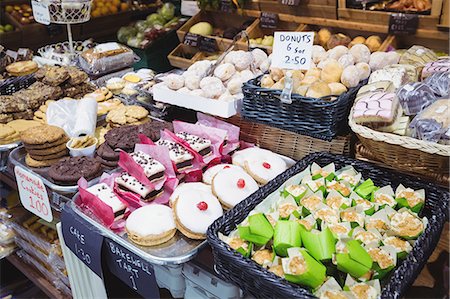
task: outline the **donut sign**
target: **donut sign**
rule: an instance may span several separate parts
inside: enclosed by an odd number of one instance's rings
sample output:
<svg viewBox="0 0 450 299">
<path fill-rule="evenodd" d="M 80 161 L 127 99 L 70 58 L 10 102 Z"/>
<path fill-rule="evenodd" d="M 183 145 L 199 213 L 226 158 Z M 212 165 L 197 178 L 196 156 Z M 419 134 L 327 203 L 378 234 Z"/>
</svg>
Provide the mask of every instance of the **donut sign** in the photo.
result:
<svg viewBox="0 0 450 299">
<path fill-rule="evenodd" d="M 274 39 L 272 61 L 272 67 L 284 69 L 301 70 L 307 70 L 310 68 L 312 57 L 312 50 L 314 38 L 314 32 L 274 32 Z"/>
<path fill-rule="evenodd" d="M 46 188 L 43 182 L 40 178 L 28 171 L 21 167 L 16 166 L 14 170 L 18 188 L 20 199 L 23 206 L 29 211 L 48 222 L 52 222 L 53 218 L 52 212 Z"/>
</svg>

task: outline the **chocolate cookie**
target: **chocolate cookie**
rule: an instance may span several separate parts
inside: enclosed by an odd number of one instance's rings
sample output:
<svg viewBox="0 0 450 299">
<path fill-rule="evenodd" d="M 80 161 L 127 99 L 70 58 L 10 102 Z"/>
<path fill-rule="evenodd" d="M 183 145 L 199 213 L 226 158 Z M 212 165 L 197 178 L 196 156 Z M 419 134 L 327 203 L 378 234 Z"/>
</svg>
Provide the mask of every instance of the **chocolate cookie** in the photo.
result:
<svg viewBox="0 0 450 299">
<path fill-rule="evenodd" d="M 145 135 L 151 139 L 152 141 L 156 141 L 160 139 L 160 130 L 165 129 L 173 130 L 171 123 L 155 121 L 136 126 L 123 126 L 118 128 L 114 128 L 105 134 L 105 139 L 109 146 L 114 149 L 118 148 L 122 149 L 126 151 L 131 151 L 136 143 L 139 143 L 140 140 L 138 135 L 141 134 Z"/>
<path fill-rule="evenodd" d="M 96 158 L 101 164 L 103 168 L 113 169 L 117 167 L 118 165 L 118 161 L 112 161 L 104 159 L 101 157 L 97 155 Z"/>
<path fill-rule="evenodd" d="M 56 126 L 48 125 L 43 125 L 41 126 L 35 127 L 28 129 L 21 133 L 21 139 L 25 144 L 34 145 L 41 145 L 47 143 L 52 143 L 57 141 L 66 137 L 64 130 Z"/>
<path fill-rule="evenodd" d="M 88 181 L 100 175 L 101 171 L 101 164 L 98 160 L 94 158 L 84 157 L 68 157 L 62 159 L 58 162 L 50 167 L 49 172 L 49 176 L 57 183 L 63 185 L 76 185 L 77 181 L 83 176 Z"/>
<path fill-rule="evenodd" d="M 101 144 L 97 150 L 97 155 L 101 157 L 102 159 L 110 161 L 118 161 L 120 153 L 118 151 L 114 151 L 108 144 L 104 143 L 102 144 Z"/>
</svg>

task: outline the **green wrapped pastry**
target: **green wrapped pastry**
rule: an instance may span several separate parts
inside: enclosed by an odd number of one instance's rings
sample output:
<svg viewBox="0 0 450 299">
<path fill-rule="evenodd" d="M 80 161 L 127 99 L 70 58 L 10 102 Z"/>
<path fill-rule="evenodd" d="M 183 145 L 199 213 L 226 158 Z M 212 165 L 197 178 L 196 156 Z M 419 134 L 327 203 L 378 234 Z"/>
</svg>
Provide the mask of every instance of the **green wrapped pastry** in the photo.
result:
<svg viewBox="0 0 450 299">
<path fill-rule="evenodd" d="M 304 195 L 305 195 L 308 189 L 305 185 L 301 185 L 294 184 L 286 186 L 282 193 L 284 197 L 291 196 L 295 199 L 298 204 L 300 200 Z"/>
<path fill-rule="evenodd" d="M 358 241 L 365 245 L 366 246 L 376 247 L 377 246 L 381 243 L 382 237 L 380 233 L 377 230 L 373 229 L 365 230 L 364 228 L 358 227 L 353 230 L 352 237 L 353 239 Z"/>
<path fill-rule="evenodd" d="M 312 214 L 316 220 L 319 225 L 322 225 L 322 223 L 338 223 L 340 219 L 339 215 L 339 211 L 335 209 L 333 209 L 324 204 L 320 204 L 319 206 Z"/>
<path fill-rule="evenodd" d="M 266 268 L 270 265 L 271 265 L 275 257 L 275 252 L 271 251 L 273 250 L 265 249 L 255 251 L 250 258 L 258 264 Z"/>
<path fill-rule="evenodd" d="M 358 173 L 351 165 L 350 167 L 346 167 L 337 172 L 337 179 L 340 181 L 344 181 L 348 182 L 351 186 L 354 186 L 358 185 L 362 177 L 361 173 Z"/>
<path fill-rule="evenodd" d="M 337 242 L 341 244 L 336 246 L 335 264 L 336 263 L 338 270 L 342 271 L 349 274 L 354 277 L 358 278 L 370 275 L 370 271 L 373 265 L 373 262 L 370 256 L 364 248 L 360 245 L 358 241 L 354 240 L 350 240 L 346 242 Z"/>
<path fill-rule="evenodd" d="M 375 204 L 372 202 L 359 196 L 357 193 L 353 192 L 352 192 L 349 198 L 350 198 L 352 202 L 352 206 L 360 208 L 366 215 L 373 215 L 375 212 L 376 211 Z"/>
<path fill-rule="evenodd" d="M 267 219 L 264 214 L 258 213 L 248 217 L 248 226 L 242 225 L 238 226 L 238 231 L 241 238 L 250 242 L 254 243 L 259 246 L 265 245 L 273 236 L 273 227 Z"/>
<path fill-rule="evenodd" d="M 276 256 L 273 261 L 271 265 L 270 264 L 268 270 L 278 276 L 283 278 L 285 277 L 280 257 Z"/>
<path fill-rule="evenodd" d="M 418 238 L 423 232 L 425 228 L 427 222 L 426 218 L 421 219 L 417 217 L 418 216 L 409 210 L 410 209 L 403 208 L 398 211 L 398 212 L 393 214 L 390 219 L 390 229 L 389 233 L 395 236 L 397 236 L 407 240 L 414 239 Z"/>
<path fill-rule="evenodd" d="M 391 186 L 385 186 L 375 191 L 372 196 L 372 202 L 379 205 L 381 208 L 385 206 L 386 205 L 394 209 L 397 204 L 397 202 L 394 197 L 394 192 Z"/>
<path fill-rule="evenodd" d="M 348 292 L 342 290 L 341 286 L 338 283 L 334 277 L 329 277 L 325 283 L 318 289 L 314 292 L 314 295 L 321 299 L 348 299 L 350 298 Z"/>
<path fill-rule="evenodd" d="M 344 290 L 348 290 L 352 293 L 352 298 L 361 299 L 378 299 L 381 293 L 381 288 L 380 283 L 378 279 L 364 282 L 358 282 L 348 275 L 344 286 Z"/>
<path fill-rule="evenodd" d="M 220 233 L 219 234 L 219 238 L 226 243 L 233 249 L 240 253 L 245 257 L 250 257 L 253 248 L 253 244 L 246 241 L 240 238 L 238 233 L 236 232 L 238 231 L 233 231 L 229 236 L 225 236 Z"/>
<path fill-rule="evenodd" d="M 277 212 L 279 213 L 279 217 L 282 219 L 287 219 L 291 216 L 289 215 L 293 215 L 297 218 L 301 217 L 300 216 L 300 208 L 295 200 L 292 196 L 289 196 L 285 198 L 280 198 L 277 203 Z"/>
<path fill-rule="evenodd" d="M 310 176 L 306 175 L 307 176 L 304 176 L 301 182 L 302 185 L 306 186 L 313 192 L 321 191 L 323 193 L 327 192 L 326 191 L 325 183 L 325 179 L 323 178 L 314 179 Z"/>
<path fill-rule="evenodd" d="M 327 192 L 336 191 L 345 197 L 349 197 L 352 190 L 350 183 L 349 183 L 345 181 L 339 181 L 334 180 L 330 181 L 326 181 L 326 190 Z"/>
<path fill-rule="evenodd" d="M 285 279 L 291 282 L 303 285 L 314 289 L 323 284 L 326 278 L 326 268 L 323 264 L 316 260 L 310 255 L 306 249 L 302 248 L 288 248 L 288 258 L 283 258 L 282 261 L 283 270 L 285 274 Z"/>
<path fill-rule="evenodd" d="M 359 226 L 364 227 L 365 214 L 364 213 L 361 207 L 356 206 L 356 207 L 349 208 L 344 210 L 340 212 L 341 221 L 346 222 L 350 222 L 352 227 L 353 228 Z"/>
<path fill-rule="evenodd" d="M 373 278 L 378 279 L 383 279 L 389 272 L 393 270 L 396 265 L 397 259 L 396 251 L 393 247 L 389 246 L 381 246 L 383 247 L 369 248 L 367 252 L 373 260 L 373 266 L 374 274 Z"/>
<path fill-rule="evenodd" d="M 323 193 L 320 191 L 313 193 L 309 191 L 300 201 L 300 205 L 302 206 L 302 212 L 303 216 L 307 216 L 320 207 L 323 202 Z"/>
<path fill-rule="evenodd" d="M 347 197 L 344 197 L 342 194 L 335 190 L 331 190 L 327 196 L 325 200 L 326 203 L 330 208 L 338 210 L 341 209 L 345 209 L 349 207 L 351 207 L 351 199 Z"/>
<path fill-rule="evenodd" d="M 380 233 L 384 233 L 389 229 L 390 223 L 387 213 L 388 209 L 385 208 L 377 212 L 371 216 L 366 216 L 365 221 L 365 227 L 367 230 L 374 229 L 380 232 Z"/>
<path fill-rule="evenodd" d="M 331 163 L 322 168 L 318 164 L 314 162 L 311 166 L 311 176 L 313 180 L 316 180 L 320 178 L 323 178 L 329 181 L 330 181 L 334 178 L 335 174 L 335 164 Z"/>
<path fill-rule="evenodd" d="M 330 260 L 335 252 L 335 245 L 337 240 L 334 237 L 330 229 L 326 228 L 322 231 L 312 230 L 311 232 L 303 231 L 301 237 L 303 245 L 314 258 L 319 261 Z"/>
<path fill-rule="evenodd" d="M 309 215 L 306 217 L 304 217 L 300 219 L 292 219 L 294 218 L 292 215 L 290 220 L 296 220 L 305 230 L 310 231 L 315 228 L 317 228 L 317 224 L 316 219 L 312 216 L 314 215 Z"/>
<path fill-rule="evenodd" d="M 283 220 L 279 220 L 275 227 L 274 234 L 274 240 L 273 242 L 275 251 L 279 256 L 286 257 L 287 255 L 287 249 L 293 247 L 300 247 L 302 244 L 302 239 L 301 235 L 302 229 L 301 225 L 295 221 Z"/>
<path fill-rule="evenodd" d="M 357 194 L 363 198 L 368 199 L 372 193 L 373 192 L 378 188 L 376 187 L 371 179 L 367 179 L 367 180 L 357 186 L 354 190 Z"/>
<path fill-rule="evenodd" d="M 405 188 L 401 183 L 397 188 L 395 192 L 395 198 L 400 208 L 405 207 L 416 213 L 420 212 L 424 205 L 425 199 L 425 190 L 423 189 L 418 190 L 414 191 L 414 190 L 410 188 Z"/>
<path fill-rule="evenodd" d="M 351 231 L 352 231 L 351 224 L 348 222 L 343 222 L 339 223 L 331 223 L 333 224 L 326 223 L 321 227 L 325 228 L 329 228 L 333 235 L 336 239 L 348 238 Z"/>
<path fill-rule="evenodd" d="M 389 236 L 391 237 L 387 237 L 382 241 L 384 245 L 386 245 L 390 246 L 394 248 L 397 254 L 397 259 L 405 259 L 409 253 L 412 249 L 412 248 L 411 244 L 407 241 L 400 238 L 393 236 Z"/>
</svg>

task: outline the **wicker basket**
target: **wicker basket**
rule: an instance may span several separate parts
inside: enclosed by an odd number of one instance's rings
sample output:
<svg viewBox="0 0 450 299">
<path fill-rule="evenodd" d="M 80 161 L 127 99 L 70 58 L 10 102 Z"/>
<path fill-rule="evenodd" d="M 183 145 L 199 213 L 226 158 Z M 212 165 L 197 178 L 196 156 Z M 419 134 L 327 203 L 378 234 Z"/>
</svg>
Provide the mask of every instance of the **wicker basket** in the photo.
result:
<svg viewBox="0 0 450 299">
<path fill-rule="evenodd" d="M 323 165 L 334 162 L 337 168 L 350 164 L 362 173 L 363 177 L 369 177 L 378 185 L 384 185 L 391 184 L 395 187 L 401 183 L 415 189 L 425 189 L 427 198 L 422 214 L 428 218 L 429 222 L 423 234 L 418 238 L 406 259 L 400 262 L 394 271 L 386 280 L 382 281 L 382 291 L 381 298 L 401 298 L 403 293 L 408 289 L 422 269 L 438 243 L 448 212 L 450 194 L 441 188 L 420 179 L 376 166 L 370 163 L 355 160 L 347 157 L 325 153 L 316 153 L 310 155 L 257 191 L 213 223 L 207 230 L 207 239 L 212 249 L 216 271 L 225 279 L 239 286 L 244 292 L 249 293 L 258 298 L 315 298 L 309 291 L 298 285 L 292 284 L 261 267 L 256 263 L 233 250 L 225 243 L 219 239 L 218 233 L 228 234 L 235 229 L 256 206 L 268 196 L 277 190 L 287 179 L 300 172 L 313 162 Z"/>
<path fill-rule="evenodd" d="M 317 152 L 329 152 L 335 154 L 340 154 L 349 156 L 353 154 L 352 135 L 338 136 L 330 141 L 315 138 L 308 136 L 302 135 L 267 125 L 246 121 L 239 116 L 235 116 L 225 120 L 226 121 L 240 127 L 240 139 L 270 150 L 277 153 L 291 158 L 295 160 L 299 160 L 312 153 Z"/>
<path fill-rule="evenodd" d="M 74 1 L 72 0 L 63 2 L 54 0 L 49 0 L 51 1 L 47 1 L 49 9 L 50 19 L 51 23 L 62 24 L 77 24 L 86 22 L 90 20 L 91 13 L 92 0 L 78 0 Z"/>
<path fill-rule="evenodd" d="M 382 162 L 390 167 L 400 170 L 406 171 L 429 177 L 430 172 L 438 176 L 444 176 L 449 174 L 450 145 L 445 145 L 421 140 L 406 136 L 400 136 L 395 134 L 379 132 L 367 127 L 354 123 L 351 112 L 349 118 L 349 124 L 353 132 L 356 133 L 359 139 L 366 149 L 372 153 L 374 159 Z"/>
<path fill-rule="evenodd" d="M 394 167 L 385 164 L 377 160 L 374 154 L 360 143 L 355 145 L 355 157 L 360 160 L 371 162 L 383 167 L 392 168 L 390 169 L 395 169 Z M 450 184 L 450 177 L 448 173 L 444 174 L 435 173 L 431 172 L 421 173 L 417 175 L 426 179 L 434 182 L 442 187 L 449 188 Z M 408 169 L 401 172 L 407 173 Z"/>
<path fill-rule="evenodd" d="M 263 76 L 260 76 L 243 84 L 243 90 L 244 96 L 242 108 L 242 114 L 245 119 L 273 126 L 300 134 L 305 135 L 324 140 L 330 141 L 339 134 L 344 134 L 348 132 L 347 117 L 351 106 L 359 89 L 366 83 L 362 82 L 356 87 L 351 89 L 333 101 L 321 98 L 309 98 L 296 94 L 292 94 L 292 104 L 285 104 L 280 101 L 281 90 L 276 90 L 260 87 L 260 81 Z"/>
</svg>

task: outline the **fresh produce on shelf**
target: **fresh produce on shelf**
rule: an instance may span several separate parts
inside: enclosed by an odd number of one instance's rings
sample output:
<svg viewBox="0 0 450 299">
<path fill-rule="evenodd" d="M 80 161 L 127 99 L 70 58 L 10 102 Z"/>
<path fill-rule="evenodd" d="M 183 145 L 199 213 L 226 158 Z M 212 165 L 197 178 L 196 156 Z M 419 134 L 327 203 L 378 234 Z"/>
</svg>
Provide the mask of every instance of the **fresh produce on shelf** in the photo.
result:
<svg viewBox="0 0 450 299">
<path fill-rule="evenodd" d="M 35 22 L 34 19 L 32 9 L 30 5 L 28 4 L 23 4 L 19 5 L 6 5 L 5 10 L 8 13 L 23 25 L 25 25 L 30 24 Z"/>
<path fill-rule="evenodd" d="M 329 29 L 325 28 L 321 28 L 318 32 L 315 32 L 315 36 L 314 45 L 320 45 L 328 50 L 333 48 L 339 45 L 342 45 L 350 48 L 357 44 L 365 44 L 369 48 L 371 52 L 377 51 L 380 47 L 382 43 L 380 36 L 374 35 L 370 36 L 366 38 L 362 36 L 358 36 L 352 39 L 352 38 L 342 33 L 333 34 Z"/>
<path fill-rule="evenodd" d="M 227 236 L 218 236 L 233 249 L 256 262 L 262 267 L 291 282 L 311 288 L 318 298 L 354 298 L 375 298 L 380 295 L 380 281 L 388 275 L 407 255 L 412 249 L 414 242 L 423 232 L 428 222 L 427 218 L 419 215 L 426 199 L 424 189 L 416 190 L 400 185 L 395 188 L 389 186 L 376 186 L 370 178 L 362 178 L 361 174 L 352 166 L 346 166 L 337 170 L 334 163 L 322 167 L 314 163 L 303 172 L 289 179 L 280 189 L 280 193 L 274 193 L 265 200 Z M 365 209 L 357 201 L 362 201 L 372 209 Z M 249 253 L 241 248 L 253 248 Z"/>
<path fill-rule="evenodd" d="M 271 35 L 265 35 L 265 36 L 261 38 L 262 37 L 251 39 L 249 41 L 251 46 L 256 46 L 260 45 L 265 46 L 272 46 L 274 41 L 274 37 Z"/>
<path fill-rule="evenodd" d="M 126 11 L 130 8 L 127 1 L 115 0 L 93 0 L 91 11 L 91 16 L 95 18 L 96 17 L 112 15 L 116 14 L 119 12 Z"/>
<path fill-rule="evenodd" d="M 232 39 L 241 31 L 246 29 L 253 21 L 249 20 L 244 22 L 238 27 L 230 27 L 225 29 L 216 27 L 216 28 L 211 24 L 205 21 L 199 22 L 193 25 L 189 30 L 190 33 L 196 34 L 204 36 L 215 36 L 222 37 L 228 39 Z"/>
<path fill-rule="evenodd" d="M 15 29 L 14 28 L 11 24 L 7 24 L 3 25 L 0 25 L 0 34 L 7 32 L 11 32 Z"/>
<path fill-rule="evenodd" d="M 199 22 L 191 27 L 189 30 L 190 33 L 196 34 L 204 36 L 212 35 L 213 33 L 213 27 L 210 23 L 206 22 Z"/>
<path fill-rule="evenodd" d="M 145 48 L 151 44 L 155 40 L 166 34 L 169 31 L 178 28 L 185 20 L 175 15 L 175 6 L 171 3 L 165 3 L 158 11 L 158 13 L 154 13 L 147 16 L 146 20 L 139 20 L 132 25 L 120 28 L 117 33 L 117 39 L 122 43 L 126 43 L 128 46 L 136 48 Z"/>
<path fill-rule="evenodd" d="M 412 1 L 408 0 L 396 0 L 394 1 L 381 1 L 378 3 L 369 6 L 369 10 L 383 10 L 392 11 L 413 12 L 418 13 L 429 12 L 431 9 L 431 0 L 416 0 Z"/>
</svg>

